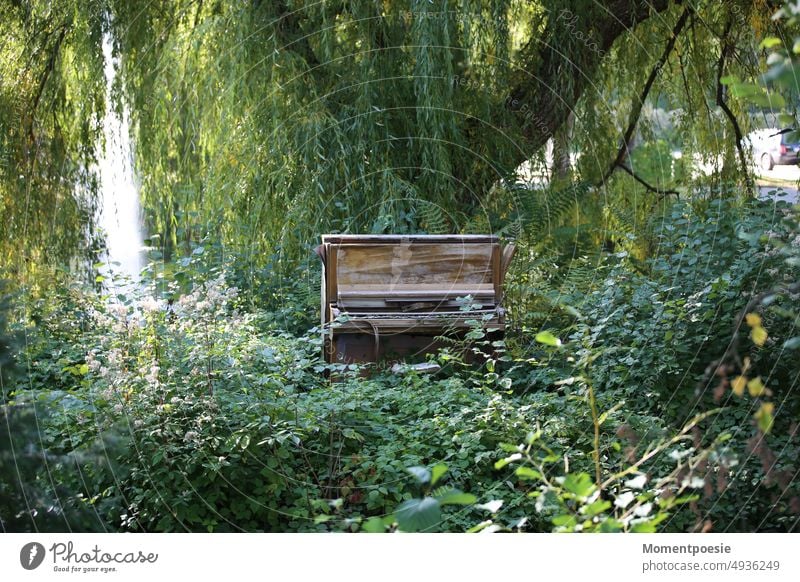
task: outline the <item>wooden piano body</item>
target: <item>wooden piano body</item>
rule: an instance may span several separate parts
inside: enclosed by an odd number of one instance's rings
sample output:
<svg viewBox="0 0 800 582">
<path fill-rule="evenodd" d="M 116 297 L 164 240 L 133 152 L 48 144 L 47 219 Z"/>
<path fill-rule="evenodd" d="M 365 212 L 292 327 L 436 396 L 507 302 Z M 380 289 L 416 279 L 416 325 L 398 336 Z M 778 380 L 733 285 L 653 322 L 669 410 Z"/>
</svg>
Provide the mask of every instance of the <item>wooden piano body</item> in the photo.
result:
<svg viewBox="0 0 800 582">
<path fill-rule="evenodd" d="M 474 325 L 469 321 L 480 320 L 487 331 L 500 335 L 504 329 L 504 312 L 501 306 L 503 279 L 514 252 L 513 244 L 502 249 L 498 237 L 488 235 L 324 235 L 317 252 L 323 263 L 322 290 L 322 326 L 325 333 L 325 361 L 341 363 L 414 360 L 439 347 L 436 336 L 461 334 Z M 468 295 L 474 308 L 466 312 L 462 308 Z"/>
</svg>

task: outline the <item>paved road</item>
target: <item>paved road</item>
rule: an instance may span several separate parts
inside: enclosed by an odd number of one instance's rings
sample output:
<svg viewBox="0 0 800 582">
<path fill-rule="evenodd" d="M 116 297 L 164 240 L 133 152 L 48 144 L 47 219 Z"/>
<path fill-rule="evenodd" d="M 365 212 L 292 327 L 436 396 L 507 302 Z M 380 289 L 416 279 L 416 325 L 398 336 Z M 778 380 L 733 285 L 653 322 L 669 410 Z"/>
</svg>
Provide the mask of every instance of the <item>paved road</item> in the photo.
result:
<svg viewBox="0 0 800 582">
<path fill-rule="evenodd" d="M 782 200 L 792 203 L 798 203 L 800 199 L 798 192 L 798 186 L 800 182 L 800 167 L 796 165 L 788 166 L 775 166 L 771 171 L 766 171 L 759 168 L 756 170 L 758 178 L 762 178 L 769 181 L 759 180 L 759 189 L 762 198 L 774 198 Z M 787 195 L 778 197 L 775 192 L 782 190 Z M 779 181 L 784 183 L 781 185 L 773 184 L 772 181 Z"/>
<path fill-rule="evenodd" d="M 759 188 L 761 198 L 773 198 L 795 204 L 800 202 L 800 197 L 797 189 L 788 187 L 783 187 L 771 185 L 769 186 L 760 185 Z M 781 189 L 785 195 L 779 197 L 778 193 Z"/>
</svg>

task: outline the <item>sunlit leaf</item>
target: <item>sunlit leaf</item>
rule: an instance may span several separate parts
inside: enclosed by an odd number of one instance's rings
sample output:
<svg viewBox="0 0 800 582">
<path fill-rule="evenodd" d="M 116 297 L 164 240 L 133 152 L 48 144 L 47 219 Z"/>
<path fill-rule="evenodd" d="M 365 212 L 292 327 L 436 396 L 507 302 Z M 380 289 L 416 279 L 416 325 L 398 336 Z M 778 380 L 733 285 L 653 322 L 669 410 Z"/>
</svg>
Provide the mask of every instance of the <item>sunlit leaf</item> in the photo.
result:
<svg viewBox="0 0 800 582">
<path fill-rule="evenodd" d="M 763 346 L 766 341 L 768 337 L 767 331 L 761 326 L 757 326 L 752 328 L 751 333 L 751 338 L 754 343 L 758 346 Z"/>
<path fill-rule="evenodd" d="M 540 472 L 528 467 L 521 466 L 516 469 L 515 474 L 518 477 L 523 480 L 541 480 L 542 476 Z"/>
<path fill-rule="evenodd" d="M 744 376 L 739 376 L 731 381 L 731 388 L 733 392 L 736 396 L 742 396 L 747 385 L 748 379 Z"/>
<path fill-rule="evenodd" d="M 761 326 L 763 322 L 759 314 L 753 313 L 748 313 L 745 318 L 748 326 L 753 327 Z"/>
<path fill-rule="evenodd" d="M 561 347 L 561 340 L 548 331 L 543 331 L 536 334 L 535 339 L 538 342 L 542 344 L 554 347 Z"/>
<path fill-rule="evenodd" d="M 507 457 L 498 461 L 494 465 L 494 469 L 501 469 L 509 464 L 522 458 L 521 453 L 515 453 Z"/>
<path fill-rule="evenodd" d="M 769 433 L 773 425 L 774 421 L 773 413 L 774 407 L 773 403 L 764 402 L 754 416 L 757 422 L 758 427 L 761 432 L 765 434 Z"/>
<path fill-rule="evenodd" d="M 431 470 L 431 485 L 435 485 L 440 478 L 446 473 L 448 469 L 447 465 L 443 464 L 436 464 Z"/>
<path fill-rule="evenodd" d="M 757 397 L 762 395 L 765 391 L 765 387 L 760 377 L 756 377 L 747 382 L 747 387 L 749 394 L 753 397 Z"/>
</svg>

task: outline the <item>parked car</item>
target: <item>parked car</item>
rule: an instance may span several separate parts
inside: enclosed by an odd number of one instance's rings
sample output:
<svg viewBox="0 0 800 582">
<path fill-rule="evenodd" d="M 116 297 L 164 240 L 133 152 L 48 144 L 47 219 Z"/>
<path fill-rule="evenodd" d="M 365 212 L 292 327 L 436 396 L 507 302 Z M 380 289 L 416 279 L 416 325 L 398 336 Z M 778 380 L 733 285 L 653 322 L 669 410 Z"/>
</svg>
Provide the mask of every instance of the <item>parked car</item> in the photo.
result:
<svg viewBox="0 0 800 582">
<path fill-rule="evenodd" d="M 754 160 L 762 170 L 772 170 L 775 165 L 796 165 L 800 159 L 800 141 L 797 137 L 798 132 L 793 128 L 779 130 L 775 129 L 761 130 L 753 133 L 748 140 L 752 143 Z"/>
</svg>

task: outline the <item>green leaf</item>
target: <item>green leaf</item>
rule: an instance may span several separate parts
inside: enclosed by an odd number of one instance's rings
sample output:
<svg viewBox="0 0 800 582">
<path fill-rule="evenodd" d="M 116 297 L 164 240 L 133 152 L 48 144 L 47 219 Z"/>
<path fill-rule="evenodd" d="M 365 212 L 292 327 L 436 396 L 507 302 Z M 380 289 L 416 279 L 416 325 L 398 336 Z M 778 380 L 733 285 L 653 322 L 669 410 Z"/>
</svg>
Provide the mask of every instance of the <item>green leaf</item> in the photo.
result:
<svg viewBox="0 0 800 582">
<path fill-rule="evenodd" d="M 431 473 L 431 485 L 435 485 L 440 478 L 446 473 L 448 469 L 447 465 L 443 464 L 437 464 L 432 468 Z"/>
<path fill-rule="evenodd" d="M 759 46 L 760 49 L 770 49 L 775 47 L 781 45 L 781 40 L 776 37 L 765 37 L 761 42 Z"/>
<path fill-rule="evenodd" d="M 415 477 L 418 482 L 423 485 L 430 483 L 431 479 L 431 472 L 427 468 L 420 466 L 415 466 L 407 468 L 408 472 Z"/>
<path fill-rule="evenodd" d="M 595 486 L 590 476 L 585 473 L 572 473 L 565 476 L 562 486 L 564 489 L 578 497 L 586 498 L 594 492 Z"/>
<path fill-rule="evenodd" d="M 599 524 L 597 531 L 604 533 L 611 533 L 620 531 L 622 528 L 622 524 L 617 520 L 610 517 L 605 519 Z"/>
<path fill-rule="evenodd" d="M 517 468 L 515 472 L 516 476 L 523 480 L 539 480 L 543 477 L 540 472 L 530 468 L 522 466 Z"/>
<path fill-rule="evenodd" d="M 573 515 L 565 514 L 563 515 L 559 515 L 552 518 L 553 525 L 560 527 L 572 528 L 578 523 Z"/>
<path fill-rule="evenodd" d="M 477 499 L 474 495 L 463 492 L 457 489 L 452 489 L 444 493 L 436 496 L 435 498 L 441 506 L 450 505 L 470 505 L 475 503 Z"/>
<path fill-rule="evenodd" d="M 638 523 L 631 527 L 630 531 L 634 533 L 656 533 L 656 528 L 654 524 L 649 521 Z"/>
<path fill-rule="evenodd" d="M 333 519 L 333 515 L 324 514 L 320 514 L 322 515 L 317 515 L 314 519 L 314 523 L 316 524 L 320 524 L 325 523 Z"/>
<path fill-rule="evenodd" d="M 371 517 L 364 523 L 362 527 L 362 531 L 369 533 L 385 533 L 385 528 L 384 521 L 379 517 Z"/>
<path fill-rule="evenodd" d="M 395 514 L 399 528 L 403 531 L 407 532 L 432 531 L 441 520 L 441 510 L 440 503 L 435 499 L 431 497 L 427 497 L 420 499 L 416 498 L 403 502 L 398 508 Z"/>
<path fill-rule="evenodd" d="M 501 469 L 509 464 L 522 458 L 522 454 L 517 452 L 505 458 L 498 461 L 494 464 L 494 469 Z"/>
<path fill-rule="evenodd" d="M 562 345 L 560 339 L 555 336 L 549 331 L 543 331 L 536 334 L 535 339 L 538 342 L 542 344 L 554 347 L 559 347 Z"/>
<path fill-rule="evenodd" d="M 467 530 L 467 533 L 476 533 L 481 531 L 493 525 L 492 520 L 486 520 Z"/>
<path fill-rule="evenodd" d="M 595 501 L 594 502 L 583 507 L 583 511 L 587 517 L 591 518 L 602 513 L 607 510 L 611 507 L 611 503 L 609 501 L 600 499 Z"/>
</svg>

